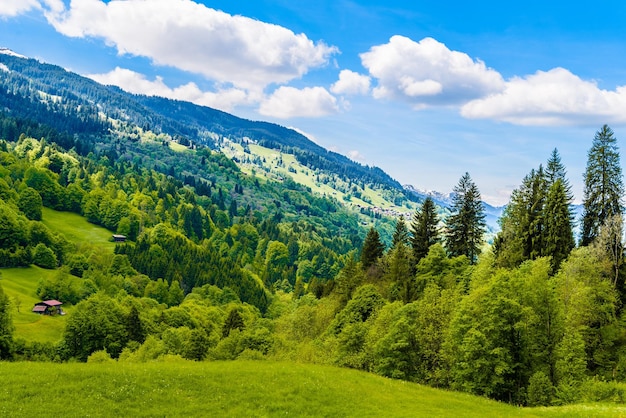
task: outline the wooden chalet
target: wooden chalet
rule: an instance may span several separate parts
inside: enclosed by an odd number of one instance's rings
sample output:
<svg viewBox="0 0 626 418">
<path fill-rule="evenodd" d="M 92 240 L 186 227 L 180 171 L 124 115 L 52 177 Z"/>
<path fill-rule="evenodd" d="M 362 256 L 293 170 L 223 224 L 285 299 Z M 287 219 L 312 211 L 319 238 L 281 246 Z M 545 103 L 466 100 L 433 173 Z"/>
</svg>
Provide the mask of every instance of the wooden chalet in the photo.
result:
<svg viewBox="0 0 626 418">
<path fill-rule="evenodd" d="M 125 242 L 127 238 L 125 235 L 115 234 L 113 234 L 112 237 L 113 241 L 116 242 Z"/>
<path fill-rule="evenodd" d="M 52 315 L 56 314 L 65 315 L 65 312 L 61 309 L 62 302 L 55 300 L 49 300 L 43 301 L 38 303 L 33 306 L 32 312 L 45 315 Z"/>
</svg>

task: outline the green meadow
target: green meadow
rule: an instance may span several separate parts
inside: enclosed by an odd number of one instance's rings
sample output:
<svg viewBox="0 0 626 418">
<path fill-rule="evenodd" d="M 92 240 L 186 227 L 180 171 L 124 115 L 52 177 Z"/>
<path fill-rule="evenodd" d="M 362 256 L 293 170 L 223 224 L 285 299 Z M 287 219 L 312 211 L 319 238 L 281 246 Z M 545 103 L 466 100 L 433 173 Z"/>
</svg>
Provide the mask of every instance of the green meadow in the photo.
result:
<svg viewBox="0 0 626 418">
<path fill-rule="evenodd" d="M 56 343 L 61 337 L 65 326 L 65 317 L 40 315 L 31 312 L 32 307 L 40 300 L 37 294 L 37 287 L 40 280 L 53 277 L 59 271 L 44 269 L 33 265 L 27 268 L 6 268 L 0 269 L 0 284 L 11 300 L 13 307 L 13 322 L 15 326 L 15 337 L 29 341 L 48 342 Z M 69 241 L 84 251 L 107 251 L 112 253 L 115 245 L 110 239 L 112 233 L 104 228 L 90 223 L 82 216 L 68 212 L 61 212 L 43 207 L 42 221 L 51 231 L 62 234 Z M 65 305 L 63 309 L 67 312 L 71 312 L 71 307 Z"/>
<path fill-rule="evenodd" d="M 0 363 L 0 374 L 4 377 L 0 395 L 0 416 L 27 417 L 46 415 L 107 417 L 132 416 L 188 417 L 193 416 L 235 416 L 258 417 L 272 416 L 383 417 L 549 417 L 626 416 L 626 408 L 596 404 L 551 408 L 520 408 L 465 394 L 444 391 L 348 369 L 292 363 L 262 361 L 198 362 L 175 360 L 163 362 L 136 364 L 97 363 L 77 364 L 27 363 Z"/>
<path fill-rule="evenodd" d="M 112 232 L 102 227 L 90 223 L 83 217 L 74 213 L 57 211 L 44 207 L 42 213 L 42 222 L 52 231 L 60 233 L 69 241 L 81 246 L 92 246 L 98 249 L 113 251 L 115 244 L 111 240 Z"/>
</svg>

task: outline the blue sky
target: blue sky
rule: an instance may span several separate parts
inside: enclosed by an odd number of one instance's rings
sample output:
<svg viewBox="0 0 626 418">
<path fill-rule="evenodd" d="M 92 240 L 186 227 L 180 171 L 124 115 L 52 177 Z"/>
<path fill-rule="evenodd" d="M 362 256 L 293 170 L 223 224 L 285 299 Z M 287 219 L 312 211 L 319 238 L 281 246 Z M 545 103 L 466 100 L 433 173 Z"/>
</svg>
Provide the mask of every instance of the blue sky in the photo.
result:
<svg viewBox="0 0 626 418">
<path fill-rule="evenodd" d="M 0 45 L 24 55 L 61 66 L 104 83 L 117 85 L 132 92 L 172 97 L 214 107 L 251 119 L 270 121 L 298 129 L 323 146 L 346 155 L 361 163 L 379 166 L 401 182 L 418 188 L 449 192 L 467 170 L 488 202 L 503 205 L 526 173 L 547 160 L 552 149 L 558 147 L 578 201 L 582 199 L 582 178 L 593 135 L 605 123 L 612 127 L 621 147 L 626 131 L 626 2 L 609 0 L 600 2 L 544 1 L 507 2 L 335 0 L 307 2 L 284 0 L 226 1 L 142 0 L 0 0 Z"/>
</svg>

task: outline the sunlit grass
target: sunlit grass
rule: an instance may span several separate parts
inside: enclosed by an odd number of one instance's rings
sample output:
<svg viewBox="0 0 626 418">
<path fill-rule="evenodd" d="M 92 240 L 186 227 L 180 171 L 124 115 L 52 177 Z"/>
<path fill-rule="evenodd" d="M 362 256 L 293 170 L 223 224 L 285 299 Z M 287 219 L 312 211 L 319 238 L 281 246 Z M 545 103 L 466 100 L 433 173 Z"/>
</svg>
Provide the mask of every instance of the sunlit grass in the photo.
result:
<svg viewBox="0 0 626 418">
<path fill-rule="evenodd" d="M 70 242 L 90 245 L 100 249 L 106 249 L 112 252 L 115 246 L 111 239 L 113 233 L 102 227 L 90 223 L 83 217 L 74 213 L 57 211 L 47 208 L 43 208 L 42 218 L 42 222 L 52 231 L 61 233 Z"/>
<path fill-rule="evenodd" d="M 28 268 L 20 268 L 0 269 L 1 277 L 0 283 L 5 293 L 9 296 L 12 306 L 12 318 L 15 328 L 14 336 L 28 341 L 55 342 L 61 338 L 65 325 L 65 316 L 51 316 L 36 314 L 31 311 L 35 303 L 40 301 L 36 293 L 39 280 L 57 274 L 57 270 L 48 270 L 33 266 Z M 68 306 L 64 306 L 64 310 L 68 310 Z"/>
<path fill-rule="evenodd" d="M 0 416 L 29 417 L 43 415 L 111 417 L 116 416 L 165 416 L 169 417 L 210 416 L 256 416 L 399 417 L 524 417 L 557 416 L 618 416 L 626 414 L 626 409 L 608 405 L 576 405 L 564 407 L 524 409 L 465 394 L 444 391 L 373 375 L 348 369 L 292 363 L 262 361 L 204 362 L 176 361 L 141 364 L 120 363 L 76 364 L 29 363 L 0 363 L 0 373 L 3 377 L 3 384 L 0 390 Z"/>
</svg>

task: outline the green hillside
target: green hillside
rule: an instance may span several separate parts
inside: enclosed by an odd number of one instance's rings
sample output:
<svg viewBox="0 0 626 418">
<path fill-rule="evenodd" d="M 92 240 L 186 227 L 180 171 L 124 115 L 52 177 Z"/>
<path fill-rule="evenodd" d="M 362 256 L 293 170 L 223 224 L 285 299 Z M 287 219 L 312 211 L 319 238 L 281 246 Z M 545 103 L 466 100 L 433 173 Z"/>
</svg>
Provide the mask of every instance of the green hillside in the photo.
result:
<svg viewBox="0 0 626 418">
<path fill-rule="evenodd" d="M 626 413 L 626 408 L 600 405 L 580 405 L 563 408 L 523 409 L 464 394 L 443 391 L 419 385 L 384 378 L 353 370 L 291 363 L 242 361 L 201 363 L 177 361 L 140 364 L 126 364 L 122 367 L 111 367 L 111 363 L 66 364 L 36 363 L 0 363 L 4 389 L 0 393 L 0 416 L 29 417 L 45 414 L 69 416 L 168 416 L 294 416 L 415 417 L 419 416 L 468 417 L 615 416 Z M 67 401 L 70 393 L 72 401 Z"/>
<path fill-rule="evenodd" d="M 61 339 L 66 320 L 65 316 L 47 316 L 36 314 L 31 312 L 33 305 L 41 300 L 37 295 L 37 289 L 41 279 L 52 280 L 59 274 L 59 270 L 44 269 L 33 265 L 29 267 L 0 269 L 2 287 L 12 302 L 13 314 L 13 322 L 15 326 L 15 337 L 28 341 L 47 342 L 56 343 Z M 69 241 L 85 252 L 93 250 L 113 254 L 114 243 L 109 240 L 111 232 L 99 226 L 90 223 L 83 217 L 74 213 L 57 211 L 44 207 L 42 211 L 42 223 L 48 227 L 52 232 L 61 234 Z M 74 282 L 81 280 L 69 275 L 64 280 Z M 66 305 L 63 309 L 67 312 L 71 312 L 71 308 Z"/>
</svg>

